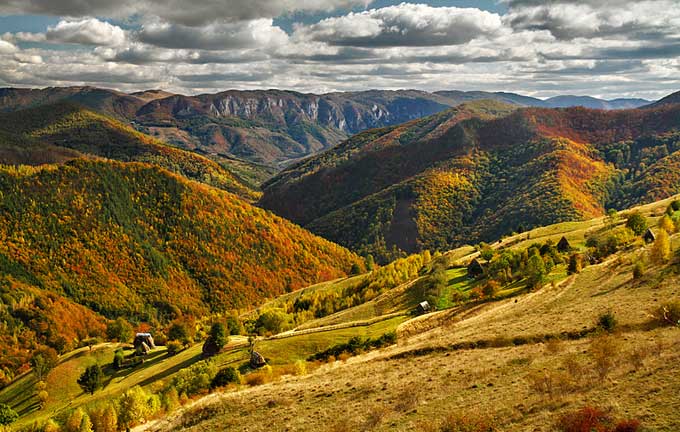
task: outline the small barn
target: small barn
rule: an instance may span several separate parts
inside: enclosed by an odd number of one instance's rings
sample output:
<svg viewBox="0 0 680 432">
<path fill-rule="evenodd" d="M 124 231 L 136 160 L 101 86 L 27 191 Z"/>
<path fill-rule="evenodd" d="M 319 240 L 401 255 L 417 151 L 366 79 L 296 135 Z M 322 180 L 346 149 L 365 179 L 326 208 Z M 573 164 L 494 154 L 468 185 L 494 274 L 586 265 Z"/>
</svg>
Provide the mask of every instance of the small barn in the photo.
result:
<svg viewBox="0 0 680 432">
<path fill-rule="evenodd" d="M 650 229 L 646 229 L 648 230 L 644 233 L 643 238 L 646 243 L 651 243 L 655 241 L 656 237 L 652 230 Z"/>
<path fill-rule="evenodd" d="M 423 314 L 427 313 L 432 309 L 427 301 L 423 301 L 419 303 L 416 309 L 418 314 L 422 315 Z"/>
<path fill-rule="evenodd" d="M 562 253 L 569 252 L 572 248 L 568 240 L 563 236 L 559 241 L 557 245 L 557 247 L 558 251 Z"/>
<path fill-rule="evenodd" d="M 156 348 L 152 335 L 149 333 L 137 333 L 133 342 L 133 345 L 137 354 L 140 355 L 145 355 L 149 353 L 152 349 Z"/>
<path fill-rule="evenodd" d="M 266 361 L 264 357 L 259 353 L 255 351 L 252 351 L 250 357 L 250 364 L 251 368 L 255 369 L 260 368 L 266 365 Z"/>
<path fill-rule="evenodd" d="M 480 260 L 475 258 L 470 263 L 467 268 L 467 272 L 468 276 L 472 278 L 476 278 L 481 276 L 484 274 L 485 270 L 484 271 L 484 266 Z"/>
</svg>

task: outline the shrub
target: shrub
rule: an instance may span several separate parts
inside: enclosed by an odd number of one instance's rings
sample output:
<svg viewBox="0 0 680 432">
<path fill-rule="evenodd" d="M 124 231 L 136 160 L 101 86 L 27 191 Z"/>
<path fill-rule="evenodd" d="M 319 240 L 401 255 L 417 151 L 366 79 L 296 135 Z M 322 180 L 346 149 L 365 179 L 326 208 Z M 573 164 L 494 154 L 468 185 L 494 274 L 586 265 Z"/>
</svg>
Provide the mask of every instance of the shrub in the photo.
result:
<svg viewBox="0 0 680 432">
<path fill-rule="evenodd" d="M 676 301 L 678 300 L 662 304 L 655 312 L 654 315 L 655 319 L 660 325 L 667 326 L 680 326 L 680 301 Z"/>
<path fill-rule="evenodd" d="M 18 414 L 8 405 L 4 404 L 0 404 L 0 425 L 8 425 L 12 423 L 18 419 Z"/>
<path fill-rule="evenodd" d="M 645 272 L 645 266 L 643 261 L 641 260 L 637 260 L 639 261 L 636 261 L 633 267 L 633 277 L 636 281 L 637 280 L 643 277 Z"/>
<path fill-rule="evenodd" d="M 559 418 L 556 427 L 560 432 L 581 432 L 604 431 L 603 425 L 609 423 L 610 419 L 608 414 L 602 410 L 594 407 L 587 406 L 575 411 L 566 413 Z"/>
<path fill-rule="evenodd" d="M 115 351 L 112 365 L 113 365 L 114 369 L 118 370 L 124 367 L 125 363 L 125 358 L 123 350 L 119 348 Z"/>
<path fill-rule="evenodd" d="M 171 386 L 166 388 L 161 395 L 161 404 L 163 409 L 167 412 L 171 412 L 180 406 L 180 400 L 179 395 L 175 387 Z"/>
<path fill-rule="evenodd" d="M 561 432 L 637 432 L 640 427 L 640 422 L 636 420 L 625 420 L 616 422 L 609 413 L 601 409 L 590 406 L 586 406 L 578 410 L 569 412 L 562 415 L 557 422 L 556 429 Z"/>
<path fill-rule="evenodd" d="M 237 384 L 241 382 L 241 377 L 239 372 L 235 368 L 231 367 L 227 367 L 218 371 L 217 373 L 211 382 L 210 387 L 213 389 L 219 387 L 223 387 L 231 383 L 235 383 Z"/>
<path fill-rule="evenodd" d="M 171 340 L 166 344 L 167 352 L 170 355 L 174 355 L 178 353 L 182 350 L 183 346 L 179 341 L 175 340 Z"/>
<path fill-rule="evenodd" d="M 183 322 L 175 322 L 169 327 L 168 331 L 167 336 L 169 340 L 182 341 L 189 341 L 190 337 L 189 330 L 187 324 Z"/>
<path fill-rule="evenodd" d="M 486 298 L 493 298 L 498 292 L 500 288 L 500 284 L 497 281 L 493 280 L 489 280 L 484 286 L 482 290 L 483 293 Z"/>
<path fill-rule="evenodd" d="M 455 413 L 446 417 L 439 429 L 440 432 L 492 432 L 496 430 L 493 419 L 489 417 L 475 413 Z"/>
<path fill-rule="evenodd" d="M 255 372 L 252 372 L 246 375 L 245 376 L 245 381 L 247 385 L 253 386 L 265 384 L 272 381 L 273 377 L 273 371 L 271 366 L 267 365 Z"/>
<path fill-rule="evenodd" d="M 205 392 L 209 389 L 210 384 L 217 373 L 216 366 L 210 361 L 200 361 L 189 367 L 182 370 L 176 374 L 172 381 L 171 385 L 176 388 L 177 392 L 189 396 Z"/>
<path fill-rule="evenodd" d="M 637 235 L 641 235 L 647 230 L 648 226 L 646 219 L 638 212 L 634 212 L 627 217 L 626 226 L 630 229 Z"/>
<path fill-rule="evenodd" d="M 620 344 L 618 340 L 611 336 L 601 336 L 592 341 L 589 348 L 589 353 L 595 364 L 595 369 L 601 379 L 609 375 L 618 364 L 618 357 L 620 353 Z"/>
<path fill-rule="evenodd" d="M 614 315 L 611 311 L 609 311 L 599 316 L 597 323 L 598 327 L 603 330 L 610 333 L 613 332 L 617 325 L 617 321 Z"/>
<path fill-rule="evenodd" d="M 667 215 L 664 215 L 660 220 L 658 225 L 660 229 L 665 231 L 669 234 L 673 234 L 675 231 L 675 225 L 671 218 Z"/>
<path fill-rule="evenodd" d="M 569 256 L 568 270 L 568 274 L 576 274 L 581 272 L 583 268 L 583 255 L 576 253 Z"/>
</svg>

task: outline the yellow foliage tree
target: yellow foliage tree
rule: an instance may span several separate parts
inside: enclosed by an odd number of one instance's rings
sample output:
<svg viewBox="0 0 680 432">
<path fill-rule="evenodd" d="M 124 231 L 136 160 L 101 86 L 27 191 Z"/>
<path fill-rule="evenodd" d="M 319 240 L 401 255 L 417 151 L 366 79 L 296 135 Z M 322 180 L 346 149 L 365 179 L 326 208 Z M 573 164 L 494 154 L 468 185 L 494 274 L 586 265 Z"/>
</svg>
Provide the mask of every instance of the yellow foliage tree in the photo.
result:
<svg viewBox="0 0 680 432">
<path fill-rule="evenodd" d="M 651 254 L 653 261 L 657 263 L 663 263 L 668 262 L 671 256 L 671 246 L 669 234 L 665 230 L 661 229 L 658 233 L 652 247 Z"/>
<path fill-rule="evenodd" d="M 671 219 L 668 215 L 664 215 L 660 221 L 659 223 L 659 227 L 660 229 L 665 231 L 670 234 L 674 233 L 675 231 L 675 225 Z"/>
</svg>

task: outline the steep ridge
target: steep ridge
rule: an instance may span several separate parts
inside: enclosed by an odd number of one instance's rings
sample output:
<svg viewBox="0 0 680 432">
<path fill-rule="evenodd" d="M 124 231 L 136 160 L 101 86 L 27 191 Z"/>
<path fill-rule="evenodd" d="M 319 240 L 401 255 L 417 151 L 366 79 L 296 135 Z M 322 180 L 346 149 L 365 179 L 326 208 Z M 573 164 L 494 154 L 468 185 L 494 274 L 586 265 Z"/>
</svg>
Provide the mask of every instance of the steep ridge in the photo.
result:
<svg viewBox="0 0 680 432">
<path fill-rule="evenodd" d="M 352 135 L 367 129 L 396 125 L 439 112 L 466 102 L 483 99 L 490 99 L 521 106 L 552 107 L 548 101 L 506 92 L 456 91 L 441 91 L 432 93 L 415 90 L 341 92 L 318 95 L 278 90 L 227 91 L 193 96 L 176 95 L 158 90 L 152 90 L 127 94 L 109 90 L 86 87 L 35 89 L 0 89 L 0 111 L 13 111 L 63 101 L 76 103 L 103 114 L 132 123 L 135 128 L 171 144 L 212 157 L 234 157 L 275 167 L 287 166 L 295 161 L 335 146 Z M 648 101 L 628 100 L 608 101 L 569 97 L 558 105 L 585 105 L 609 109 L 634 106 Z"/>
<path fill-rule="evenodd" d="M 124 161 L 141 161 L 155 164 L 187 177 L 234 193 L 248 200 L 255 200 L 259 193 L 244 185 L 242 181 L 229 171 L 215 162 L 197 154 L 169 146 L 153 138 L 142 134 L 118 121 L 70 103 L 60 102 L 10 113 L 0 114 L 0 130 L 3 134 L 0 143 L 0 160 L 3 163 L 37 165 L 43 163 L 53 163 L 89 155 Z"/>
<path fill-rule="evenodd" d="M 558 109 L 536 108 L 519 109 L 495 102 L 473 102 L 433 116 L 392 128 L 369 131 L 357 135 L 334 149 L 289 168 L 265 184 L 262 205 L 324 236 L 362 253 L 372 253 L 382 260 L 389 260 L 403 251 L 411 252 L 423 249 L 444 249 L 467 242 L 489 241 L 514 231 L 561 221 L 595 217 L 611 206 L 621 207 L 667 197 L 680 189 L 676 171 L 680 145 L 680 108 L 672 106 L 653 110 L 604 111 L 581 108 Z"/>
<path fill-rule="evenodd" d="M 35 168 L 25 166 L 0 168 L 0 288 L 3 307 L 0 312 L 5 323 L 0 332 L 4 347 L 1 366 L 14 371 L 25 366 L 32 349 L 46 344 L 64 352 L 89 336 L 102 336 L 104 318 L 124 317 L 134 322 L 146 322 L 153 326 L 180 317 L 201 317 L 210 313 L 254 306 L 262 300 L 318 282 L 344 276 L 352 266 L 363 269 L 363 261 L 354 254 L 264 210 L 252 206 L 232 194 L 185 179 L 153 165 L 78 159 L 62 165 L 45 165 Z"/>
</svg>

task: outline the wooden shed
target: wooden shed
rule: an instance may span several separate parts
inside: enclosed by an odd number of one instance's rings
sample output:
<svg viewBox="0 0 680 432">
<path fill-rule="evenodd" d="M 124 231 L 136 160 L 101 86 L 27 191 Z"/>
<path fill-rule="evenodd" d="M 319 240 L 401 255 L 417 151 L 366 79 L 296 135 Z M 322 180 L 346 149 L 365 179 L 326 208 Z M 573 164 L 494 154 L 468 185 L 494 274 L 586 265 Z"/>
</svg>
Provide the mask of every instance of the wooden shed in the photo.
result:
<svg viewBox="0 0 680 432">
<path fill-rule="evenodd" d="M 250 357 L 250 364 L 251 368 L 255 369 L 263 367 L 266 365 L 266 361 L 264 357 L 259 353 L 255 351 L 252 351 Z"/>
<path fill-rule="evenodd" d="M 468 276 L 472 278 L 476 278 L 481 276 L 484 274 L 485 270 L 484 271 L 484 266 L 480 260 L 475 258 L 470 263 L 467 268 L 467 272 Z"/>
<path fill-rule="evenodd" d="M 149 353 L 152 349 L 156 348 L 153 337 L 150 333 L 137 333 L 134 338 L 133 345 L 135 349 L 136 354 L 141 355 L 145 355 Z"/>
<path fill-rule="evenodd" d="M 416 309 L 418 314 L 422 314 L 420 315 L 427 313 L 432 309 L 427 301 L 423 301 L 419 303 Z"/>
<path fill-rule="evenodd" d="M 559 241 L 557 245 L 557 247 L 558 251 L 562 253 L 569 252 L 572 248 L 569 242 L 565 236 L 563 236 Z"/>
</svg>

